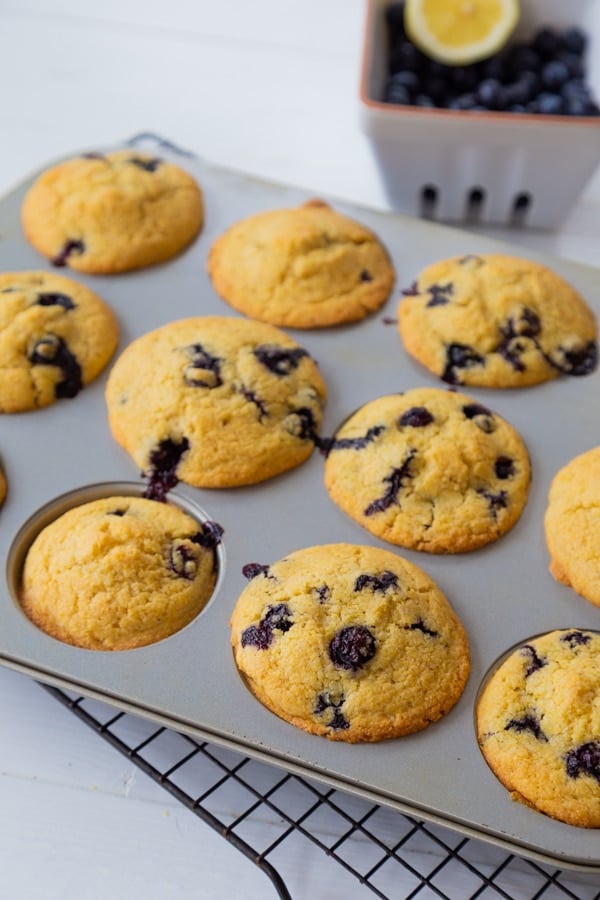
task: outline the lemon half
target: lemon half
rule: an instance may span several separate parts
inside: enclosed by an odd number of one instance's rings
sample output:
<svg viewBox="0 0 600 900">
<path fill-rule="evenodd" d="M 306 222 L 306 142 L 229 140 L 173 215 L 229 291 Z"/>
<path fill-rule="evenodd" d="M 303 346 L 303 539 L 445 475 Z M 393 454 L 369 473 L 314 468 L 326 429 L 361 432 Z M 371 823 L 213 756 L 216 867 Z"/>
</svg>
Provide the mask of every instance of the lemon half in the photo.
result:
<svg viewBox="0 0 600 900">
<path fill-rule="evenodd" d="M 499 51 L 507 41 L 518 21 L 520 13 L 519 0 L 406 0 L 404 15 L 405 29 L 410 39 L 429 57 L 450 65 L 466 65 L 488 57 Z"/>
</svg>

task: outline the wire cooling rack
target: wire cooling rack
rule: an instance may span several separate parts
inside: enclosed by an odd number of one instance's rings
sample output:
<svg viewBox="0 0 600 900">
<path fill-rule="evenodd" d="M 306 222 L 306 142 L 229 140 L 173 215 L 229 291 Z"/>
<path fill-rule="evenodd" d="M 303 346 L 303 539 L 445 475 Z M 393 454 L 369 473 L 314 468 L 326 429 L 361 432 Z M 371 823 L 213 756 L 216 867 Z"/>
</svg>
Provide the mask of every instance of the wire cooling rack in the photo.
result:
<svg viewBox="0 0 600 900">
<path fill-rule="evenodd" d="M 585 873 L 566 872 L 520 858 L 501 849 L 411 817 L 247 757 L 239 753 L 195 739 L 101 703 L 44 684 L 49 693 L 144 772 L 256 864 L 272 882 L 275 894 L 284 900 L 293 900 L 291 877 L 284 865 L 310 843 L 323 851 L 323 864 L 340 867 L 363 886 L 364 895 L 384 898 L 462 900 L 505 898 L 519 900 L 573 898 L 577 900 L 600 900 L 599 876 Z"/>
</svg>

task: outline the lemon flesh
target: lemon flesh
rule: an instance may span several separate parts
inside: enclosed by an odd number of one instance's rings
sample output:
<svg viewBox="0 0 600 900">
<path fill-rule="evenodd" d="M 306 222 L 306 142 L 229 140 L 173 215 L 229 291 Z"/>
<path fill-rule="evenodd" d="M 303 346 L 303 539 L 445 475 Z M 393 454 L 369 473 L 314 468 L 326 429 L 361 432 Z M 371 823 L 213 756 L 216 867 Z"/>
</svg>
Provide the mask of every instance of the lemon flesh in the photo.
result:
<svg viewBox="0 0 600 900">
<path fill-rule="evenodd" d="M 472 63 L 488 57 L 499 51 L 507 41 L 518 21 L 520 13 L 519 0 L 406 0 L 404 16 L 405 28 L 410 39 L 430 58 L 451 65 L 463 65 Z"/>
</svg>

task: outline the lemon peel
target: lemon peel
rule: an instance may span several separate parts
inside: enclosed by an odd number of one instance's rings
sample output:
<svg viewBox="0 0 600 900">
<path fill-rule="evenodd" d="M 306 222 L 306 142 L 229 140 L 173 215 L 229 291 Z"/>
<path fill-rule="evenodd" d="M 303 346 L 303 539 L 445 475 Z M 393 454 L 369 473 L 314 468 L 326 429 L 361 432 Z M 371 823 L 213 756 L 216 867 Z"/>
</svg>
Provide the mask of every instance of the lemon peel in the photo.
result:
<svg viewBox="0 0 600 900">
<path fill-rule="evenodd" d="M 466 65 L 486 58 L 498 52 L 506 43 L 518 22 L 520 14 L 519 0 L 405 0 L 404 23 L 408 37 L 430 58 L 449 65 Z"/>
</svg>

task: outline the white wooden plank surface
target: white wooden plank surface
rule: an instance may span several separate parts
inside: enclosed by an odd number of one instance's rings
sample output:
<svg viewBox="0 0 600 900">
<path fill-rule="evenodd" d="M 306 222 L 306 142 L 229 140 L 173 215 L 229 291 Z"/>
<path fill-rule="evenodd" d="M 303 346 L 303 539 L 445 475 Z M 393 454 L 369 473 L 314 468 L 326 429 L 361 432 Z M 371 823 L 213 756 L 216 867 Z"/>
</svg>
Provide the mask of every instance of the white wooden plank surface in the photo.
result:
<svg viewBox="0 0 600 900">
<path fill-rule="evenodd" d="M 50 161 L 84 148 L 110 145 L 141 131 L 154 131 L 220 164 L 385 209 L 386 203 L 366 138 L 359 132 L 357 94 L 363 0 L 147 0 L 0 0 L 0 193 Z M 259 900 L 274 894 L 264 874 L 60 706 L 28 678 L 0 668 L 0 896 L 26 900 L 122 900 L 142 896 L 149 900 L 241 897 Z M 561 230 L 551 234 L 496 232 L 530 247 L 593 263 L 600 262 L 600 176 L 596 177 Z M 326 865 L 320 852 L 283 844 L 282 853 L 290 872 L 294 898 L 361 898 L 373 895 L 336 866 Z M 411 887 L 396 883 L 394 896 L 402 897 Z M 527 890 L 525 878 L 514 890 Z"/>
</svg>

